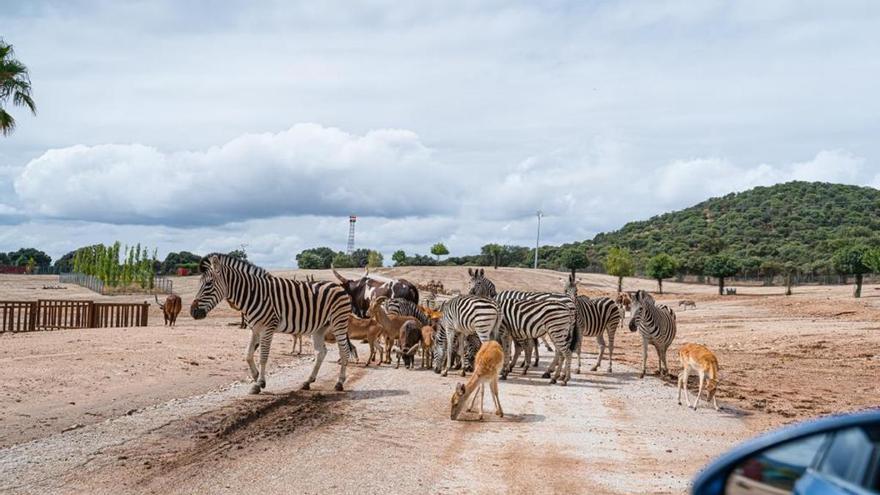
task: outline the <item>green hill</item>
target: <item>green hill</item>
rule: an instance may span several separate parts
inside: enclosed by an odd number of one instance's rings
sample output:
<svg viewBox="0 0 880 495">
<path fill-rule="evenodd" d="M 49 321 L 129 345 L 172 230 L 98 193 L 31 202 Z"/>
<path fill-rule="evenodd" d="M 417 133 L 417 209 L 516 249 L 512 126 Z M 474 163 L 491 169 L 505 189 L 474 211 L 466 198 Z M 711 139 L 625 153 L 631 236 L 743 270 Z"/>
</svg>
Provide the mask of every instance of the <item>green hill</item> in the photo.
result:
<svg viewBox="0 0 880 495">
<path fill-rule="evenodd" d="M 640 268 L 648 257 L 663 252 L 673 255 L 683 264 L 683 271 L 699 274 L 706 257 L 719 253 L 730 253 L 742 262 L 745 274 L 757 275 L 770 264 L 792 263 L 803 272 L 832 273 L 831 258 L 835 250 L 848 244 L 861 243 L 880 247 L 880 190 L 874 188 L 824 183 L 791 182 L 767 187 L 762 187 L 707 200 L 689 208 L 656 216 L 644 221 L 630 222 L 617 231 L 599 234 L 591 241 L 583 242 L 592 264 L 601 263 L 610 247 L 619 246 L 630 249 L 636 256 Z"/>
</svg>

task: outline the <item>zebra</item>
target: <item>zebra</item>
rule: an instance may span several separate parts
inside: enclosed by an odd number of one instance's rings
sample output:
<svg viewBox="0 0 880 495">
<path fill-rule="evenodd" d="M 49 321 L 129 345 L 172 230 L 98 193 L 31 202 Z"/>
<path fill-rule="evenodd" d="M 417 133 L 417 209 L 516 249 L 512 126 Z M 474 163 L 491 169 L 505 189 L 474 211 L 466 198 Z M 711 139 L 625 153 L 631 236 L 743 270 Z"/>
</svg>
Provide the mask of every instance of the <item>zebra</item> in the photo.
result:
<svg viewBox="0 0 880 495">
<path fill-rule="evenodd" d="M 620 306 L 614 301 L 606 297 L 592 299 L 585 296 L 577 295 L 577 289 L 576 282 L 573 276 L 569 276 L 564 288 L 566 294 L 575 299 L 577 307 L 577 314 L 576 321 L 579 328 L 579 335 L 581 339 L 585 337 L 596 337 L 599 349 L 597 361 L 590 371 L 598 370 L 605 352 L 606 345 L 604 336 L 606 332 L 608 337 L 609 359 L 608 372 L 612 372 L 614 342 L 615 334 L 623 318 Z M 581 365 L 581 355 L 582 339 L 576 343 L 578 358 L 577 373 L 580 373 Z"/>
<path fill-rule="evenodd" d="M 498 293 L 495 298 L 496 302 L 500 303 L 510 300 L 531 300 L 554 301 L 569 305 L 572 314 L 575 314 L 575 307 L 568 296 L 562 294 L 558 294 L 547 292 L 525 291 L 519 290 L 506 290 Z M 532 347 L 535 351 L 535 361 L 534 366 L 537 367 L 539 362 L 538 343 L 538 339 L 533 339 Z M 539 338 L 543 339 L 548 351 L 554 351 L 547 342 L 546 333 Z M 518 355 L 520 343 L 515 341 L 514 344 L 517 349 L 516 355 Z M 526 367 L 525 361 L 521 366 Z"/>
<path fill-rule="evenodd" d="M 198 265 L 202 273 L 199 289 L 192 303 L 190 311 L 192 317 L 197 320 L 203 319 L 222 300 L 241 310 L 252 332 L 246 358 L 254 383 L 250 392 L 257 395 L 266 385 L 266 365 L 274 332 L 298 335 L 311 335 L 316 355 L 315 363 L 310 376 L 301 388 L 306 391 L 315 380 L 327 351 L 324 339 L 326 331 L 332 331 L 339 347 L 340 369 L 335 389 L 341 391 L 346 378 L 346 369 L 350 353 L 356 353 L 347 336 L 349 314 L 351 310 L 350 298 L 339 285 L 329 282 L 299 282 L 274 276 L 258 266 L 226 255 L 215 253 L 205 256 Z M 254 361 L 254 353 L 260 347 L 260 367 L 258 371 Z"/>
<path fill-rule="evenodd" d="M 481 342 L 485 342 L 491 339 L 498 340 L 498 331 L 501 321 L 497 304 L 493 300 L 469 295 L 460 295 L 452 298 L 445 302 L 441 308 L 442 314 L 440 322 L 442 327 L 447 334 L 445 357 L 446 364 L 441 376 L 447 376 L 448 371 L 451 366 L 454 343 L 454 338 L 449 337 L 460 333 L 466 336 L 475 333 Z M 465 371 L 463 366 L 461 375 L 464 376 Z"/>
<path fill-rule="evenodd" d="M 477 334 L 469 334 L 463 343 L 461 339 L 461 334 L 456 334 L 453 346 L 454 351 L 453 358 L 453 369 L 456 369 L 456 359 L 459 366 L 466 371 L 472 370 L 475 356 L 482 344 Z M 447 346 L 446 341 L 447 335 L 445 329 L 439 321 L 434 334 L 434 339 L 432 351 L 433 355 L 433 371 L 436 373 L 441 373 L 443 364 L 445 360 Z"/>
<path fill-rule="evenodd" d="M 676 318 L 672 309 L 662 305 L 658 306 L 651 295 L 643 290 L 639 290 L 632 296 L 632 316 L 629 323 L 629 328 L 632 333 L 638 330 L 642 337 L 642 370 L 639 378 L 644 378 L 647 366 L 647 349 L 649 343 L 657 350 L 659 362 L 659 369 L 661 376 L 668 374 L 668 367 L 666 361 L 666 353 L 676 334 Z"/>
<path fill-rule="evenodd" d="M 469 268 L 467 273 L 471 276 L 468 286 L 468 295 L 470 295 L 494 299 L 497 293 L 494 283 L 492 281 L 485 277 L 485 270 L 481 268 L 479 269 L 473 269 Z"/>
<path fill-rule="evenodd" d="M 523 300 L 509 299 L 498 303 L 503 318 L 502 331 L 505 343 L 504 348 L 505 352 L 502 378 L 506 378 L 518 356 L 518 350 L 512 361 L 509 358 L 507 341 L 512 340 L 526 343 L 526 362 L 530 361 L 530 354 L 534 339 L 548 333 L 556 348 L 556 355 L 554 362 L 559 366 L 552 366 L 543 376 L 549 379 L 553 367 L 557 369 L 550 383 L 556 383 L 562 373 L 561 384 L 565 386 L 570 378 L 571 353 L 578 338 L 572 322 L 573 317 L 570 305 L 560 301 L 527 299 Z M 528 363 L 523 372 L 524 375 L 528 369 Z"/>
</svg>

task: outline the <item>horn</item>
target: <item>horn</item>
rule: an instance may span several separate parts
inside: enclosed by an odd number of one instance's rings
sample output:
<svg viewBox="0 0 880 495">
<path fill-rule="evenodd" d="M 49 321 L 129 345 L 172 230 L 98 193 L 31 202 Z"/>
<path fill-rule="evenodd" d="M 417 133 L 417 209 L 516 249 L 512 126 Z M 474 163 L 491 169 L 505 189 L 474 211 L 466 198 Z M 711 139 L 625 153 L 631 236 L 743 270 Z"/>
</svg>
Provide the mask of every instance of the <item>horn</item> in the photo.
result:
<svg viewBox="0 0 880 495">
<path fill-rule="evenodd" d="M 164 309 L 164 305 L 161 303 L 159 301 L 156 295 L 154 293 L 154 297 L 158 306 L 162 309 Z"/>
<path fill-rule="evenodd" d="M 331 270 L 332 272 L 341 283 L 345 284 L 345 283 L 349 281 L 346 279 L 338 273 L 335 269 L 331 263 Z"/>
</svg>

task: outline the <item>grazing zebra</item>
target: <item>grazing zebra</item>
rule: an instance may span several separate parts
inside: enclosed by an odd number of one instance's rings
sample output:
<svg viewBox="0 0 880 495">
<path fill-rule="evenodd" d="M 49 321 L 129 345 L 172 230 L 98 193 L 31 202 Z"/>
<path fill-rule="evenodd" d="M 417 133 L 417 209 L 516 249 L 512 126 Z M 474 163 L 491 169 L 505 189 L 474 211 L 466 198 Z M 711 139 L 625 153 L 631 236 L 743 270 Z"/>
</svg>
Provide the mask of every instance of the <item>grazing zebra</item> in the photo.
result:
<svg viewBox="0 0 880 495">
<path fill-rule="evenodd" d="M 657 351 L 659 362 L 659 369 L 661 376 L 668 374 L 668 367 L 666 361 L 666 353 L 676 334 L 676 320 L 674 312 L 669 308 L 663 305 L 657 306 L 652 296 L 643 290 L 639 290 L 632 297 L 632 316 L 628 327 L 632 333 L 638 330 L 642 337 L 642 353 L 643 363 L 640 378 L 644 377 L 646 371 L 648 343 L 653 345 Z"/>
<path fill-rule="evenodd" d="M 446 364 L 441 376 L 447 376 L 448 371 L 451 366 L 454 343 L 454 338 L 449 337 L 458 334 L 466 336 L 470 334 L 476 334 L 482 343 L 493 339 L 498 340 L 498 331 L 501 321 L 497 304 L 493 300 L 469 295 L 459 295 L 445 302 L 441 308 L 442 314 L 440 324 L 447 334 L 445 357 Z M 462 376 L 466 373 L 463 366 Z"/>
<path fill-rule="evenodd" d="M 468 287 L 468 295 L 470 295 L 494 299 L 497 293 L 494 283 L 492 281 L 485 277 L 485 270 L 481 268 L 479 269 L 470 269 L 469 267 L 468 272 L 471 278 Z"/>
<path fill-rule="evenodd" d="M 504 337 L 504 362 L 502 378 L 506 378 L 518 356 L 518 350 L 512 361 L 509 358 L 507 341 L 511 340 L 525 343 L 527 362 L 529 361 L 533 340 L 548 333 L 556 348 L 556 356 L 553 363 L 559 363 L 550 383 L 556 383 L 562 373 L 562 386 L 570 379 L 571 353 L 578 338 L 577 334 L 572 335 L 573 323 L 573 316 L 568 304 L 559 301 L 530 299 L 524 300 L 509 299 L 498 303 L 502 316 L 502 333 Z M 545 379 L 550 377 L 550 369 L 544 375 Z M 527 363 L 523 374 L 529 369 Z"/>
<path fill-rule="evenodd" d="M 482 344 L 477 334 L 468 334 L 463 343 L 461 339 L 461 334 L 456 334 L 453 345 L 453 369 L 459 366 L 466 371 L 473 369 L 473 364 L 475 356 Z M 447 334 L 442 324 L 438 322 L 434 335 L 432 352 L 433 354 L 433 371 L 436 373 L 441 373 L 447 350 Z M 457 365 L 454 363 L 458 361 Z"/>
<path fill-rule="evenodd" d="M 194 319 L 203 319 L 222 300 L 226 300 L 232 306 L 241 310 L 252 332 L 246 358 L 252 376 L 255 382 L 250 393 L 259 393 L 266 386 L 266 365 L 274 332 L 298 335 L 311 335 L 316 355 L 314 367 L 307 381 L 301 387 L 306 391 L 315 380 L 327 351 L 324 340 L 326 331 L 332 331 L 339 347 L 340 359 L 340 370 L 335 390 L 343 390 L 349 354 L 354 349 L 347 336 L 349 314 L 351 310 L 350 298 L 339 285 L 329 282 L 299 282 L 273 276 L 263 269 L 247 262 L 221 254 L 211 254 L 200 260 L 201 284 L 191 306 L 190 313 Z M 254 352 L 260 347 L 260 367 L 258 371 L 254 361 Z"/>
</svg>

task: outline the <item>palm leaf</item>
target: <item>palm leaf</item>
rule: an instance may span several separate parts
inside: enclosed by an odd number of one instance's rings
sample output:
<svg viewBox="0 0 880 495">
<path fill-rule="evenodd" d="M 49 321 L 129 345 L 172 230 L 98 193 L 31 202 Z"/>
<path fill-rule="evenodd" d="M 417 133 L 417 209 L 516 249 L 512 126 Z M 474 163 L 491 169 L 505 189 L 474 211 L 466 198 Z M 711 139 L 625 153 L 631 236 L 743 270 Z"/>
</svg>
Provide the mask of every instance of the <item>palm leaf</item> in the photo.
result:
<svg viewBox="0 0 880 495">
<path fill-rule="evenodd" d="M 5 135 L 11 134 L 15 127 L 15 119 L 9 114 L 4 110 L 0 107 L 0 134 Z"/>
</svg>

